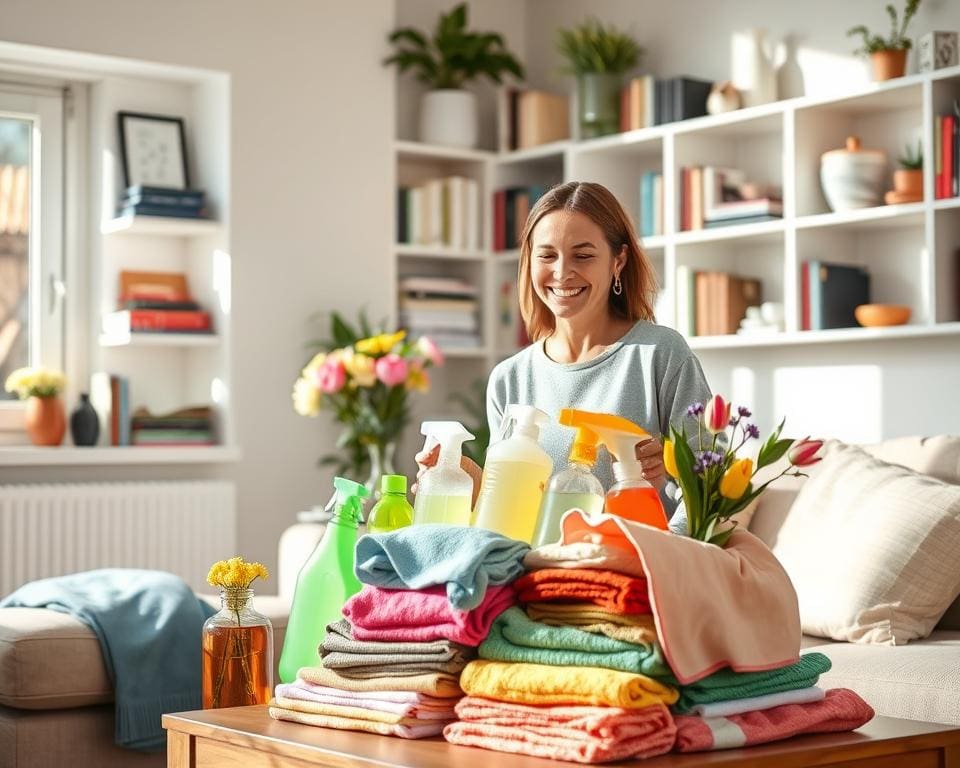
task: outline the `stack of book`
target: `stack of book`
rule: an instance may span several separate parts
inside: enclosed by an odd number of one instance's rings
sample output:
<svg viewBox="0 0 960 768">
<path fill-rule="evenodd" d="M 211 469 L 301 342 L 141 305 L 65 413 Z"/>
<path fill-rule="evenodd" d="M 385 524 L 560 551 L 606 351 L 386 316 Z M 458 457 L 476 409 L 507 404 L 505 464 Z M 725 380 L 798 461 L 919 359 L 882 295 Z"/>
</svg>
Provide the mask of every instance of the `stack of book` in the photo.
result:
<svg viewBox="0 0 960 768">
<path fill-rule="evenodd" d="M 801 265 L 801 329 L 806 330 L 821 330 L 835 328 L 860 327 L 854 315 L 855 308 L 860 305 L 870 303 L 870 274 L 860 266 L 828 263 L 817 260 L 808 260 Z"/>
<path fill-rule="evenodd" d="M 113 446 L 131 446 L 129 381 L 126 377 L 105 372 L 97 372 L 91 375 L 90 400 L 100 419 L 100 440 L 103 444 Z"/>
<path fill-rule="evenodd" d="M 481 346 L 478 312 L 477 288 L 464 280 L 452 277 L 410 276 L 400 280 L 399 313 L 400 324 L 412 336 L 428 336 L 444 349 L 475 349 Z"/>
<path fill-rule="evenodd" d="M 935 199 L 941 199 L 960 196 L 960 136 L 958 136 L 958 111 L 960 103 L 954 102 L 954 108 L 955 112 L 936 116 L 934 120 L 935 190 Z"/>
<path fill-rule="evenodd" d="M 782 218 L 783 207 L 780 189 L 756 184 L 748 184 L 744 173 L 737 169 L 712 166 L 693 166 L 681 168 L 680 189 L 680 229 L 686 231 L 766 221 Z"/>
<path fill-rule="evenodd" d="M 190 296 L 186 275 L 181 273 L 143 272 L 125 270 L 120 273 L 118 310 L 103 316 L 103 330 L 106 335 L 121 336 L 131 333 L 197 333 L 208 334 L 212 332 L 211 318 L 209 312 L 203 310 Z"/>
<path fill-rule="evenodd" d="M 118 206 L 118 216 L 132 216 L 139 215 L 184 218 L 207 218 L 207 210 L 205 204 L 205 193 L 201 190 L 183 189 L 183 190 L 141 185 L 135 185 L 127 188 Z"/>
<path fill-rule="evenodd" d="M 530 342 L 520 311 L 516 278 L 502 281 L 498 298 L 497 316 L 498 320 L 497 345 L 498 350 L 505 353 L 527 346 Z"/>
<path fill-rule="evenodd" d="M 664 230 L 663 223 L 663 178 L 661 173 L 652 171 L 642 174 L 640 188 L 640 206 L 639 217 L 641 237 L 650 237 L 663 234 Z"/>
<path fill-rule="evenodd" d="M 163 415 L 154 415 L 146 408 L 138 408 L 133 414 L 131 421 L 132 444 L 142 446 L 202 446 L 215 445 L 213 408 L 207 406 L 183 408 Z"/>
<path fill-rule="evenodd" d="M 625 132 L 707 115 L 706 102 L 712 87 L 712 82 L 688 77 L 679 77 L 657 80 L 650 74 L 632 79 L 621 91 L 620 108 L 620 131 Z"/>
<path fill-rule="evenodd" d="M 747 278 L 720 271 L 697 271 L 686 265 L 679 265 L 677 269 L 677 330 L 686 336 L 724 335 L 736 333 L 748 307 L 761 305 L 762 300 L 761 282 L 754 278 Z"/>
<path fill-rule="evenodd" d="M 451 176 L 429 180 L 415 187 L 400 186 L 397 191 L 398 218 L 397 223 L 397 242 L 401 244 L 411 244 L 469 250 L 477 250 L 480 246 L 480 211 L 479 186 L 476 180 L 460 176 Z"/>
<path fill-rule="evenodd" d="M 529 148 L 569 138 L 569 102 L 567 96 L 536 90 L 527 90 L 512 88 L 505 88 L 500 90 L 500 102 L 498 106 L 498 149 L 503 152 Z"/>
<path fill-rule="evenodd" d="M 511 187 L 495 191 L 493 197 L 493 250 L 500 251 L 515 249 L 519 247 L 520 238 L 530 210 L 537 201 L 548 189 L 544 184 L 522 187 Z"/>
</svg>

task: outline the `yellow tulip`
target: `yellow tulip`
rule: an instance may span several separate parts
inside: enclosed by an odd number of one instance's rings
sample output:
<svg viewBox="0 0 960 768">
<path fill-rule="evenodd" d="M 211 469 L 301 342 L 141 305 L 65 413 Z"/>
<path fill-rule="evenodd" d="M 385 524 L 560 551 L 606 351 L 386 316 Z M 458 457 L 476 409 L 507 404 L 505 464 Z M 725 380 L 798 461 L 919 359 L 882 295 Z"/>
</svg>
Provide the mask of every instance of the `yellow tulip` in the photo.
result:
<svg viewBox="0 0 960 768">
<path fill-rule="evenodd" d="M 348 348 L 345 352 L 342 359 L 343 364 L 352 381 L 350 382 L 357 386 L 364 387 L 372 387 L 376 382 L 375 363 L 375 359 L 364 354 L 355 353 Z"/>
<path fill-rule="evenodd" d="M 679 472 L 676 464 L 675 449 L 673 442 L 668 439 L 663 442 L 663 460 L 664 466 L 668 474 L 675 478 L 679 478 Z"/>
<path fill-rule="evenodd" d="M 738 459 L 733 462 L 721 479 L 719 486 L 720 495 L 731 500 L 736 500 L 742 497 L 750 482 L 753 472 L 753 463 L 751 459 Z"/>
<path fill-rule="evenodd" d="M 367 355 L 378 355 L 385 354 L 391 351 L 394 346 L 406 336 L 406 331 L 399 331 L 392 334 L 382 334 L 357 341 L 354 346 L 357 352 Z"/>
</svg>

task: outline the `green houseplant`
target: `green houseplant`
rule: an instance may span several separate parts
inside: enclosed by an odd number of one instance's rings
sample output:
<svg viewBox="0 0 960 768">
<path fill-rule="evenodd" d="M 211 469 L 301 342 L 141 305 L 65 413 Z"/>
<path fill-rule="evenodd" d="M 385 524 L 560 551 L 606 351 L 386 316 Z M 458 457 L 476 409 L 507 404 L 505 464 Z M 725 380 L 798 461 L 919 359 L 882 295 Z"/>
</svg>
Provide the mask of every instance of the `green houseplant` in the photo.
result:
<svg viewBox="0 0 960 768">
<path fill-rule="evenodd" d="M 620 92 L 624 74 L 638 65 L 644 49 L 628 34 L 620 31 L 612 25 L 606 26 L 596 18 L 588 17 L 584 22 L 571 28 L 558 29 L 557 49 L 567 63 L 566 71 L 576 77 L 580 131 L 581 138 L 589 138 L 617 132 L 619 127 Z"/>
<path fill-rule="evenodd" d="M 902 19 L 898 19 L 898 12 L 892 3 L 885 6 L 891 25 L 890 35 L 885 38 L 881 35 L 871 34 L 865 25 L 858 25 L 848 29 L 847 36 L 862 36 L 862 45 L 854 53 L 870 57 L 873 65 L 874 77 L 878 82 L 903 76 L 905 72 L 907 52 L 912 48 L 912 40 L 905 35 L 907 27 L 919 8 L 921 0 L 906 0 Z"/>
<path fill-rule="evenodd" d="M 894 189 L 886 194 L 885 201 L 889 204 L 920 202 L 923 198 L 923 158 L 922 143 L 919 139 L 915 147 L 909 144 L 905 146 L 904 153 L 898 158 L 898 162 L 901 167 L 893 172 Z"/>
<path fill-rule="evenodd" d="M 521 80 L 524 76 L 523 66 L 507 49 L 501 35 L 491 32 L 476 32 L 467 30 L 468 17 L 466 3 L 461 3 L 439 18 L 432 36 L 410 27 L 399 28 L 389 35 L 389 41 L 396 51 L 384 61 L 385 65 L 396 65 L 402 73 L 412 69 L 418 80 L 430 89 L 423 97 L 420 116 L 420 138 L 423 142 L 473 148 L 477 142 L 476 96 L 462 88 L 466 83 L 484 76 L 499 85 L 507 73 Z"/>
</svg>

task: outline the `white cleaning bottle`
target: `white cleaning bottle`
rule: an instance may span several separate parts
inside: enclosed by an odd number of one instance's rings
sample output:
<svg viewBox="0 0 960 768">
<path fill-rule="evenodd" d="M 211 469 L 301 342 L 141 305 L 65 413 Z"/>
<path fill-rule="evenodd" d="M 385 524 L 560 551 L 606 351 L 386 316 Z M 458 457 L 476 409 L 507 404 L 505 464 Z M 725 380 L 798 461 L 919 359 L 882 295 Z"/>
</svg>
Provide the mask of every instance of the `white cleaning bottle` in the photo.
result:
<svg viewBox="0 0 960 768">
<path fill-rule="evenodd" d="M 473 481 L 469 474 L 461 468 L 462 443 L 475 437 L 457 421 L 428 421 L 422 423 L 421 433 L 427 437 L 424 448 L 428 450 L 439 444 L 440 449 L 436 464 L 424 472 L 419 480 L 414 506 L 413 524 L 440 523 L 465 526 L 470 524 Z"/>
</svg>

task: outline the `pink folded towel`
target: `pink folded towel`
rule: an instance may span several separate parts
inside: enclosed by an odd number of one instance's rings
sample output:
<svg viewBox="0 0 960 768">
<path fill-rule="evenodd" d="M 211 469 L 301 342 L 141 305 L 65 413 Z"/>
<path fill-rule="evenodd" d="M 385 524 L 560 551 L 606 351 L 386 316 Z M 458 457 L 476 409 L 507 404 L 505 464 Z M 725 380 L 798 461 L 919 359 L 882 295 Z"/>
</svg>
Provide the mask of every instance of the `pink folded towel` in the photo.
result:
<svg viewBox="0 0 960 768">
<path fill-rule="evenodd" d="M 488 588 L 480 605 L 468 612 L 452 608 L 444 586 L 438 586 L 417 591 L 386 589 L 367 585 L 344 605 L 343 614 L 351 621 L 354 639 L 364 640 L 401 642 L 408 641 L 427 642 L 443 638 L 468 646 L 476 647 L 485 639 L 495 618 L 506 609 L 515 604 L 515 596 L 511 585 L 501 585 Z"/>
<path fill-rule="evenodd" d="M 458 704 L 456 710 L 461 720 L 445 726 L 444 737 L 451 743 L 546 758 L 587 763 L 597 763 L 634 757 L 644 758 L 669 752 L 673 744 L 676 730 L 668 709 L 662 704 L 637 709 L 585 706 L 532 706 L 467 696 Z"/>
<path fill-rule="evenodd" d="M 407 718 L 415 718 L 423 720 L 432 720 L 436 719 L 449 720 L 454 719 L 454 699 L 441 699 L 410 692 L 383 692 L 359 693 L 339 690 L 316 685 L 299 679 L 290 684 L 279 684 L 275 691 L 276 698 L 312 702 L 343 707 L 350 707 L 394 714 Z"/>
<path fill-rule="evenodd" d="M 723 717 L 704 718 L 693 716 L 676 716 L 677 737 L 675 749 L 680 752 L 691 752 L 726 749 L 765 743 L 803 734 L 848 731 L 861 727 L 873 718 L 874 710 L 853 691 L 841 688 L 828 690 L 823 701 L 803 704 L 789 704 L 762 711 L 757 711 Z"/>
</svg>

